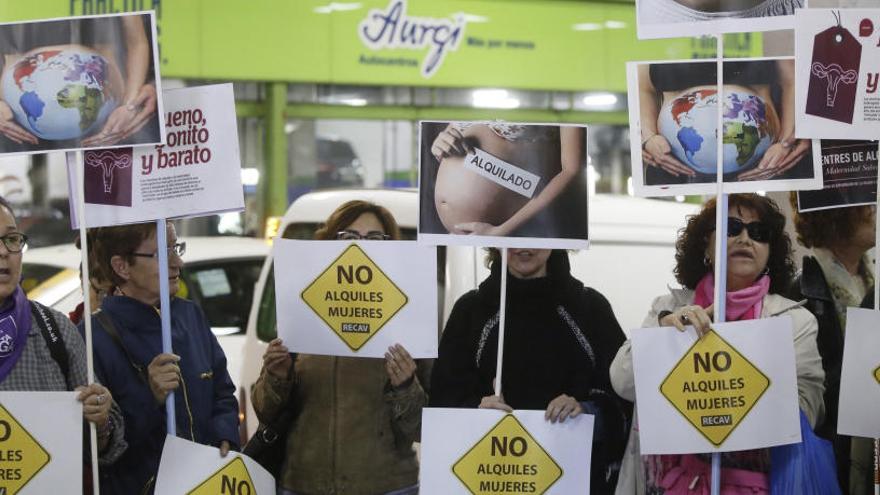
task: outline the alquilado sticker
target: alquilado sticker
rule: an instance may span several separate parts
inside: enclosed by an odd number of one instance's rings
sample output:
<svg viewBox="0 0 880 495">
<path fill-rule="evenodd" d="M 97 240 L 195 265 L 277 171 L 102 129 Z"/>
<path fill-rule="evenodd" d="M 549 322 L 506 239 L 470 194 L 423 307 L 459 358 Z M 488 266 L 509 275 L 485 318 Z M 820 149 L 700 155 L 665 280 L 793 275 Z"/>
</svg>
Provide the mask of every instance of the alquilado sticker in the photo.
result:
<svg viewBox="0 0 880 495">
<path fill-rule="evenodd" d="M 714 446 L 719 447 L 741 422 L 770 386 L 770 380 L 754 365 L 714 331 L 710 331 L 687 351 L 661 384 L 660 391 L 681 414 Z"/>
<path fill-rule="evenodd" d="M 187 495 L 256 495 L 256 489 L 244 462 L 241 457 L 236 457 L 195 488 L 187 493 Z"/>
<path fill-rule="evenodd" d="M 563 470 L 513 415 L 505 415 L 497 424 L 454 464 L 453 472 L 472 494 L 491 494 L 520 493 L 543 494 L 562 476 Z"/>
<path fill-rule="evenodd" d="M 15 495 L 49 463 L 51 456 L 9 412 L 0 403 L 0 495 Z"/>
<path fill-rule="evenodd" d="M 303 300 L 353 351 L 357 351 L 379 331 L 408 301 L 407 297 L 366 254 L 357 244 L 352 244 L 300 294 Z"/>
</svg>

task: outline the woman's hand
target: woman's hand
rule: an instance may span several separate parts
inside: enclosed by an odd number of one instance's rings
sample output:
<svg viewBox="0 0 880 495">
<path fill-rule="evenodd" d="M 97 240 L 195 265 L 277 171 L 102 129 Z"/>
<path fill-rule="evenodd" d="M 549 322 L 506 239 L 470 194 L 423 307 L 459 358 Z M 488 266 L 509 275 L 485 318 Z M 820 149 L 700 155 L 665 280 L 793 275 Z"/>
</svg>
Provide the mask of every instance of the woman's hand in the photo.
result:
<svg viewBox="0 0 880 495">
<path fill-rule="evenodd" d="M 279 338 L 275 338 L 269 344 L 263 356 L 263 366 L 268 373 L 280 379 L 285 379 L 288 375 L 293 362 L 292 358 L 287 347 L 283 345 L 283 341 Z"/>
<path fill-rule="evenodd" d="M 103 146 L 109 146 L 117 143 L 137 131 L 145 125 L 156 111 L 157 103 L 156 87 L 152 84 L 144 84 L 132 101 L 119 105 L 110 115 L 101 131 L 83 140 L 81 145 L 90 147 Z"/>
<path fill-rule="evenodd" d="M 93 423 L 99 428 L 105 428 L 109 420 L 109 413 L 113 400 L 112 396 L 107 388 L 97 383 L 76 387 L 75 391 L 79 392 L 77 398 L 83 405 L 83 416 L 86 421 Z"/>
<path fill-rule="evenodd" d="M 770 179 L 783 173 L 795 166 L 811 149 L 811 144 L 810 140 L 800 139 L 796 139 L 789 137 L 770 146 L 765 153 L 758 165 L 754 168 L 738 175 L 737 179 L 741 181 L 752 180 L 765 180 Z"/>
<path fill-rule="evenodd" d="M 561 394 L 550 402 L 545 413 L 545 419 L 553 423 L 557 422 L 562 423 L 568 418 L 573 418 L 583 413 L 583 409 L 580 403 L 575 398 L 565 394 Z"/>
<path fill-rule="evenodd" d="M 225 458 L 228 454 L 231 448 L 231 445 L 229 441 L 225 440 L 223 440 L 220 444 L 219 449 L 221 458 Z"/>
<path fill-rule="evenodd" d="M 11 140 L 19 144 L 30 143 L 28 144 L 38 145 L 38 138 L 17 124 L 14 120 L 14 115 L 10 106 L 4 101 L 0 100 L 0 132 Z"/>
<path fill-rule="evenodd" d="M 385 368 L 392 386 L 396 388 L 409 384 L 412 380 L 417 367 L 416 363 L 403 346 L 396 344 L 389 347 L 385 355 Z"/>
<path fill-rule="evenodd" d="M 490 396 L 486 396 L 482 398 L 478 408 L 485 409 L 494 409 L 504 411 L 509 413 L 514 411 L 511 407 L 504 402 L 503 396 L 499 395 L 494 395 Z"/>
<path fill-rule="evenodd" d="M 440 162 L 444 158 L 452 156 L 465 156 L 471 149 L 466 145 L 463 134 L 459 130 L 449 126 L 437 136 L 432 145 L 431 150 L 432 155 Z"/>
<path fill-rule="evenodd" d="M 644 141 L 642 146 L 643 152 L 643 160 L 650 165 L 658 167 L 671 174 L 677 177 L 681 175 L 690 176 L 695 176 L 696 172 L 676 158 L 672 153 L 672 149 L 666 138 L 659 134 L 654 134 Z"/>
<path fill-rule="evenodd" d="M 168 394 L 177 389 L 180 383 L 180 370 L 178 364 L 180 357 L 174 354 L 167 353 L 163 353 L 156 356 L 148 366 L 149 385 L 152 393 L 155 399 L 160 405 L 164 404 Z"/>
<path fill-rule="evenodd" d="M 661 326 L 673 326 L 680 331 L 685 331 L 686 326 L 692 325 L 697 332 L 700 339 L 711 330 L 712 321 L 714 309 L 714 304 L 704 309 L 696 304 L 679 308 L 675 311 L 662 317 L 659 322 Z"/>
</svg>

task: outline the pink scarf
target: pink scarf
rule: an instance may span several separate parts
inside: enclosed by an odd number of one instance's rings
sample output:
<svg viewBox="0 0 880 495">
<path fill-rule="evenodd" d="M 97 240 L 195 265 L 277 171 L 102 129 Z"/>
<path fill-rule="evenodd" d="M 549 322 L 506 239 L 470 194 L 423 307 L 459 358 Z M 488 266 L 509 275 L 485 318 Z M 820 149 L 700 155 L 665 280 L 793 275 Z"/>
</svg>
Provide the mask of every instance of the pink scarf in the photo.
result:
<svg viewBox="0 0 880 495">
<path fill-rule="evenodd" d="M 760 317 L 763 297 L 768 293 L 770 285 L 770 275 L 764 275 L 747 288 L 732 292 L 727 292 L 726 296 L 725 321 L 734 321 L 755 319 Z M 714 273 L 707 273 L 698 283 L 695 290 L 694 303 L 704 308 L 712 304 L 714 300 Z"/>
</svg>

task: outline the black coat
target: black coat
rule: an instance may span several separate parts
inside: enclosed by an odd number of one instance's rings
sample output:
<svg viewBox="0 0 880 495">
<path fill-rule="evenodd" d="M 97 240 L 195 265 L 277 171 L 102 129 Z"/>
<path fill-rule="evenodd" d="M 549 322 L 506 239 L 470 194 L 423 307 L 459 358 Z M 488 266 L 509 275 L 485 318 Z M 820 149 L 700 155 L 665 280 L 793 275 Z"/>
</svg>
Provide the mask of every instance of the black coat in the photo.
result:
<svg viewBox="0 0 880 495">
<path fill-rule="evenodd" d="M 802 270 L 795 282 L 789 295 L 791 299 L 798 301 L 807 299 L 806 307 L 817 319 L 818 325 L 817 344 L 825 374 L 825 385 L 824 400 L 826 412 L 824 421 L 814 429 L 818 435 L 831 441 L 834 447 L 839 482 L 844 493 L 848 492 L 850 472 L 850 437 L 837 434 L 838 406 L 841 370 L 844 346 L 844 332 L 841 328 L 832 294 L 820 265 L 813 256 L 804 256 L 802 266 Z M 872 309 L 874 291 L 870 288 L 860 307 Z"/>
<path fill-rule="evenodd" d="M 596 414 L 591 484 L 594 493 L 605 493 L 613 489 L 627 437 L 632 405 L 617 396 L 610 385 L 609 366 L 625 337 L 607 300 L 599 293 L 572 277 L 566 251 L 554 251 L 548 261 L 548 275 L 541 278 L 524 280 L 508 276 L 502 392 L 505 402 L 515 409 L 545 410 L 551 400 L 562 394 L 572 396 Z M 500 287 L 500 263 L 495 263 L 491 274 L 477 290 L 467 293 L 456 302 L 445 328 L 432 374 L 430 402 L 433 407 L 477 407 L 483 397 L 492 395 L 496 368 Z"/>
</svg>

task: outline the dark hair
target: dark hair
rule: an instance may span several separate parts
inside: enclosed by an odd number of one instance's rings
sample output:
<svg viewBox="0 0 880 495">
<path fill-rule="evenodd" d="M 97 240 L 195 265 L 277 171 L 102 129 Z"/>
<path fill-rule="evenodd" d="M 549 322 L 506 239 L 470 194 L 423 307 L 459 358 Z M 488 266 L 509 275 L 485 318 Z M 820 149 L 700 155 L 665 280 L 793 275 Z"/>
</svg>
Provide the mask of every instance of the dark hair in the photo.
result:
<svg viewBox="0 0 880 495">
<path fill-rule="evenodd" d="M 136 257 L 131 255 L 143 241 L 156 234 L 156 223 L 145 223 L 108 227 L 103 227 L 96 229 L 94 240 L 94 247 L 95 259 L 105 280 L 111 281 L 114 286 L 119 286 L 127 282 L 117 275 L 110 262 L 114 256 L 122 256 L 130 264 L 136 264 Z"/>
<path fill-rule="evenodd" d="M 89 261 L 89 275 L 90 283 L 97 288 L 105 288 L 112 285 L 109 280 L 104 274 L 104 270 L 102 270 L 96 255 L 96 246 L 97 228 L 89 228 L 86 232 Z M 78 235 L 74 241 L 75 247 L 81 250 L 81 239 Z M 80 263 L 80 274 L 82 277 L 82 267 Z M 92 283 L 92 281 L 97 281 L 97 284 Z"/>
<path fill-rule="evenodd" d="M 769 293 L 780 293 L 788 289 L 793 278 L 795 271 L 791 256 L 791 241 L 784 230 L 785 218 L 773 200 L 756 194 L 731 194 L 729 198 L 729 210 L 734 211 L 740 208 L 753 210 L 761 221 L 769 227 L 771 234 L 769 244 L 769 255 L 767 267 L 771 281 Z M 711 269 L 704 260 L 711 235 L 715 229 L 716 203 L 714 198 L 706 202 L 699 213 L 688 218 L 686 226 L 680 230 L 676 246 L 676 264 L 674 271 L 677 281 L 688 288 L 695 289 L 698 283 Z"/>
<path fill-rule="evenodd" d="M 385 234 L 389 235 L 391 239 L 396 240 L 400 239 L 400 230 L 392 214 L 385 208 L 374 203 L 361 200 L 351 200 L 339 206 L 330 216 L 323 226 L 315 232 L 314 238 L 318 240 L 331 240 L 336 238 L 337 232 L 349 226 L 353 223 L 362 215 L 366 213 L 371 213 L 375 215 L 382 225 Z"/>
<path fill-rule="evenodd" d="M 837 242 L 845 242 L 853 237 L 860 224 L 870 219 L 872 207 L 866 205 L 805 212 L 798 212 L 797 203 L 797 194 L 792 192 L 789 199 L 793 210 L 793 220 L 798 242 L 808 248 L 829 248 Z"/>
</svg>

